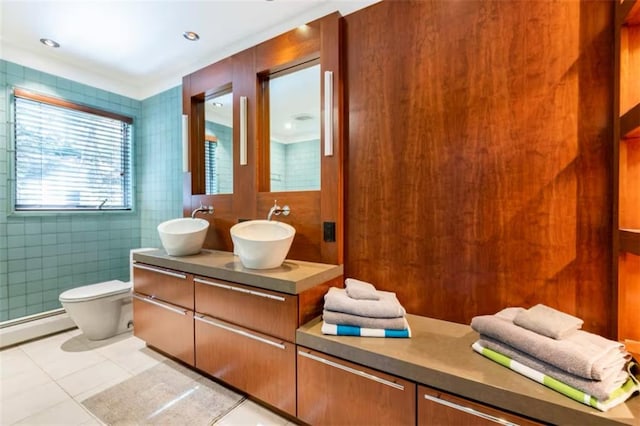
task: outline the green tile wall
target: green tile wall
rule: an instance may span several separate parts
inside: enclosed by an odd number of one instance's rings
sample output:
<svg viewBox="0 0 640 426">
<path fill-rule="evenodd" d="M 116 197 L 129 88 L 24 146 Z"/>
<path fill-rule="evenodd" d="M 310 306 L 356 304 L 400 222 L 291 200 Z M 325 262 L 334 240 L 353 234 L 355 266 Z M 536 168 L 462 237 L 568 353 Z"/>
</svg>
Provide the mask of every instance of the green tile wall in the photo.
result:
<svg viewBox="0 0 640 426">
<path fill-rule="evenodd" d="M 141 247 L 161 247 L 156 227 L 162 221 L 182 216 L 182 184 L 183 186 L 181 129 L 182 123 L 182 86 L 178 86 L 146 99 L 142 103 L 143 120 L 141 128 L 141 145 L 136 157 L 138 168 L 139 187 L 138 196 L 141 218 Z"/>
<path fill-rule="evenodd" d="M 128 255 L 131 248 L 142 247 L 160 247 L 155 226 L 162 220 L 181 215 L 182 194 L 181 153 L 180 146 L 181 86 L 174 88 L 145 100 L 140 101 L 85 85 L 6 61 L 0 60 L 0 148 L 0 322 L 46 311 L 60 307 L 57 296 L 64 290 L 78 286 L 113 279 L 129 280 Z M 136 173 L 136 211 L 132 213 L 114 213 L 104 212 L 29 216 L 11 215 L 9 203 L 11 187 L 9 166 L 10 150 L 11 120 L 9 104 L 11 91 L 14 86 L 25 88 L 134 117 L 134 149 Z"/>
</svg>

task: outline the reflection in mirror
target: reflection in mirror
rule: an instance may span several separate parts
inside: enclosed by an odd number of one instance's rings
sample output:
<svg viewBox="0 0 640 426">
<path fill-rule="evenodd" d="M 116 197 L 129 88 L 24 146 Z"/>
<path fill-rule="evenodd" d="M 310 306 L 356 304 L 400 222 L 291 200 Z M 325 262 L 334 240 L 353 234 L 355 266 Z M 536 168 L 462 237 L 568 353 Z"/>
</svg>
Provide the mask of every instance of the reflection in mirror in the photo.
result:
<svg viewBox="0 0 640 426">
<path fill-rule="evenodd" d="M 282 191 L 320 190 L 320 116 L 321 112 L 320 99 L 320 65 L 318 64 L 279 76 L 271 76 L 268 81 L 270 144 L 270 188 L 271 192 Z"/>
<path fill-rule="evenodd" d="M 205 194 L 228 194 L 233 192 L 233 92 L 229 91 L 206 99 L 205 104 L 205 150 Z"/>
</svg>

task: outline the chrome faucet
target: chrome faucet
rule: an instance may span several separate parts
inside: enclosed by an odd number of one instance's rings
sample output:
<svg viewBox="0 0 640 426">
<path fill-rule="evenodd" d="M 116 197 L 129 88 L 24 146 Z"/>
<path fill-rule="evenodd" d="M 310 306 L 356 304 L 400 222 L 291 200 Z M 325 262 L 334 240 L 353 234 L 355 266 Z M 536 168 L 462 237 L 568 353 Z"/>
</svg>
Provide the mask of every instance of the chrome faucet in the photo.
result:
<svg viewBox="0 0 640 426">
<path fill-rule="evenodd" d="M 199 207 L 194 210 L 193 211 L 191 215 L 192 218 L 195 218 L 197 213 L 200 212 L 204 212 L 209 214 L 213 214 L 214 213 L 214 209 L 213 206 L 203 206 L 201 203 L 200 207 Z"/>
<path fill-rule="evenodd" d="M 290 210 L 289 206 L 285 205 L 285 206 L 281 208 L 281 207 L 277 205 L 277 200 L 274 200 L 274 204 L 269 211 L 267 218 L 267 220 L 271 220 L 273 215 L 279 216 L 277 215 L 284 214 L 282 215 L 287 216 L 290 214 Z"/>
</svg>

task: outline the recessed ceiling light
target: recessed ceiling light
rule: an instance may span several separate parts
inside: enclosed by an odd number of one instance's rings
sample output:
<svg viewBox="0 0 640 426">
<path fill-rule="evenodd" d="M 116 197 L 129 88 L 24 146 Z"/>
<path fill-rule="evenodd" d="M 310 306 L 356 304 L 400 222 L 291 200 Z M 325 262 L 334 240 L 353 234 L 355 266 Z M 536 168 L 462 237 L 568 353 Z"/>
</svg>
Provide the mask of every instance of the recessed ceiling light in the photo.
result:
<svg viewBox="0 0 640 426">
<path fill-rule="evenodd" d="M 54 48 L 59 48 L 60 46 L 60 44 L 53 40 L 45 38 L 41 38 L 40 41 L 43 44 L 49 47 Z"/>
<path fill-rule="evenodd" d="M 183 33 L 183 37 L 188 40 L 191 41 L 196 41 L 200 38 L 198 34 L 192 31 L 186 31 Z"/>
</svg>

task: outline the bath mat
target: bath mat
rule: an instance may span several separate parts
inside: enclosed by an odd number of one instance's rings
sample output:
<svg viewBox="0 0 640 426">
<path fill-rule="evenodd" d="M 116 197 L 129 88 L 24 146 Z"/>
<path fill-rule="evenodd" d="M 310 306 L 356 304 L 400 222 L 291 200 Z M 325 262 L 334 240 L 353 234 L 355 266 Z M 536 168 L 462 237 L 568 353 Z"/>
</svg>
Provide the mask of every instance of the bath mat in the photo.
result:
<svg viewBox="0 0 640 426">
<path fill-rule="evenodd" d="M 83 401 L 83 405 L 107 425 L 175 425 L 179 424 L 190 425 L 210 425 L 240 404 L 246 398 L 171 360 L 167 360 L 127 380 Z"/>
</svg>

